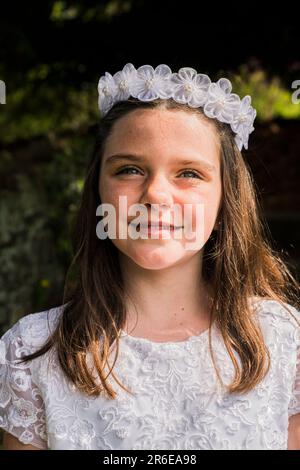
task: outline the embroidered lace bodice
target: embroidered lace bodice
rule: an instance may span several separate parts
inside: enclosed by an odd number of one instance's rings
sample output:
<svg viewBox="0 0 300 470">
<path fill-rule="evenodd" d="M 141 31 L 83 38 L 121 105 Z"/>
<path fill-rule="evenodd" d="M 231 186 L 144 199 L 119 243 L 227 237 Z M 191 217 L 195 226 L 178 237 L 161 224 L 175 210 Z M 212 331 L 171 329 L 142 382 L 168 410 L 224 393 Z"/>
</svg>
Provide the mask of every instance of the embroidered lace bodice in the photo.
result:
<svg viewBox="0 0 300 470">
<path fill-rule="evenodd" d="M 110 375 L 108 380 L 118 395 L 114 400 L 103 397 L 89 397 L 79 392 L 64 376 L 55 355 L 54 349 L 28 363 L 16 364 L 18 358 L 35 350 L 44 343 L 62 311 L 62 306 L 45 311 L 27 315 L 14 324 L 2 337 L 0 343 L 0 426 L 26 444 L 30 444 L 43 449 L 167 449 L 186 450 L 209 449 L 287 449 L 288 417 L 300 412 L 300 337 L 297 322 L 278 302 L 262 299 L 256 304 L 259 321 L 271 356 L 271 367 L 265 379 L 249 392 L 238 395 L 230 395 L 224 391 L 217 379 L 209 351 L 208 330 L 182 341 L 160 343 L 121 332 L 119 355 L 113 370 L 120 382 L 133 391 L 133 396 L 121 388 Z M 234 367 L 219 332 L 213 324 L 212 333 L 212 345 L 221 376 L 225 384 L 231 383 L 234 375 Z M 296 317 L 300 320 L 300 312 L 293 307 L 289 306 Z M 115 355 L 114 350 L 110 362 L 111 366 Z"/>
</svg>

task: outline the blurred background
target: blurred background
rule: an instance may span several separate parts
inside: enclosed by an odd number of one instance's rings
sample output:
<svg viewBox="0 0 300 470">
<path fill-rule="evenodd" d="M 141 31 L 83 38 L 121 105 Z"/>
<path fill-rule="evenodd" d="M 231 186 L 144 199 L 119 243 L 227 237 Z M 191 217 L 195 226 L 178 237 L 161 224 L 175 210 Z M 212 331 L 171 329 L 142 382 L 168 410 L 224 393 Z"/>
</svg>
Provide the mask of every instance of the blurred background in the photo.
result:
<svg viewBox="0 0 300 470">
<path fill-rule="evenodd" d="M 24 2 L 6 2 L 1 4 L 0 25 L 0 79 L 6 84 L 6 103 L 0 105 L 0 327 L 1 335 L 21 316 L 61 304 L 65 275 L 71 259 L 70 229 L 82 190 L 85 168 L 93 146 L 98 117 L 97 88 L 99 77 L 107 71 L 113 74 L 130 61 L 137 67 L 144 64 L 155 66 L 165 62 L 174 71 L 183 66 L 194 67 L 199 72 L 208 74 L 213 81 L 225 75 L 233 82 L 233 91 L 242 96 L 249 93 L 258 114 L 245 156 L 253 173 L 261 205 L 269 227 L 273 248 L 279 251 L 297 277 L 300 270 L 300 164 L 300 104 L 292 102 L 292 83 L 300 78 L 300 42 L 299 11 L 285 3 L 266 11 L 250 2 L 234 6 L 226 2 L 206 4 L 189 0 L 179 2 L 142 0 L 78 1 L 28 1 Z"/>
</svg>

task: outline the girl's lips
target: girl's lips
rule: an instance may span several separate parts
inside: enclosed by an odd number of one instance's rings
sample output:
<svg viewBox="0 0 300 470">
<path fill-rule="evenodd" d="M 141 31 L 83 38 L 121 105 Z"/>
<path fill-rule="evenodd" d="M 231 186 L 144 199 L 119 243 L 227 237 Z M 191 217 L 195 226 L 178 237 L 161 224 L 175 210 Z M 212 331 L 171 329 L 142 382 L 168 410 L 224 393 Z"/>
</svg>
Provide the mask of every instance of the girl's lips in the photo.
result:
<svg viewBox="0 0 300 470">
<path fill-rule="evenodd" d="M 161 223 L 157 223 L 141 224 L 133 224 L 135 227 L 143 229 L 162 230 L 172 230 L 176 229 L 183 228 L 182 226 L 178 226 L 174 227 L 175 226 L 166 223 L 162 223 L 161 221 Z"/>
</svg>

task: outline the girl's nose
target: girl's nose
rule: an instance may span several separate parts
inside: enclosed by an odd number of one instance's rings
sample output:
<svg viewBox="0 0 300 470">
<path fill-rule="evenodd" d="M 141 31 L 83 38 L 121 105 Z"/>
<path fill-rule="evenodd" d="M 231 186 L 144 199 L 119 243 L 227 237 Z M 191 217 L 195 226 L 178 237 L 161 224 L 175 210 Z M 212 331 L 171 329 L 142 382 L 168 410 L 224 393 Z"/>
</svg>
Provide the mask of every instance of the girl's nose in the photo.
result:
<svg viewBox="0 0 300 470">
<path fill-rule="evenodd" d="M 171 207 L 173 203 L 173 198 L 167 181 L 161 176 L 157 176 L 150 181 L 146 186 L 143 195 L 141 203 L 146 204 L 148 203 L 153 204 L 158 204 L 164 206 Z"/>
</svg>

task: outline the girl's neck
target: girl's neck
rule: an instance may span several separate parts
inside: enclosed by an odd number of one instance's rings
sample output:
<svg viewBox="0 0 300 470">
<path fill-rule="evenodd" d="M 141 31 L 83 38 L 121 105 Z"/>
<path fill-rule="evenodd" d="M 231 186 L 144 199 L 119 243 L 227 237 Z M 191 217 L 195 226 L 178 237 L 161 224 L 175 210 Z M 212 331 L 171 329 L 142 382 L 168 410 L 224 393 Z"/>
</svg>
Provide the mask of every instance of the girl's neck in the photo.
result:
<svg viewBox="0 0 300 470">
<path fill-rule="evenodd" d="M 199 267 L 199 257 L 194 256 L 183 266 L 173 266 L 167 270 L 147 270 L 129 262 L 124 270 L 126 274 L 126 291 L 129 295 L 126 302 L 126 325 L 124 329 L 130 334 L 134 332 L 136 336 L 154 336 L 183 335 L 190 336 L 207 328 L 210 320 L 210 310 L 212 295 L 212 290 L 202 279 Z"/>
</svg>

